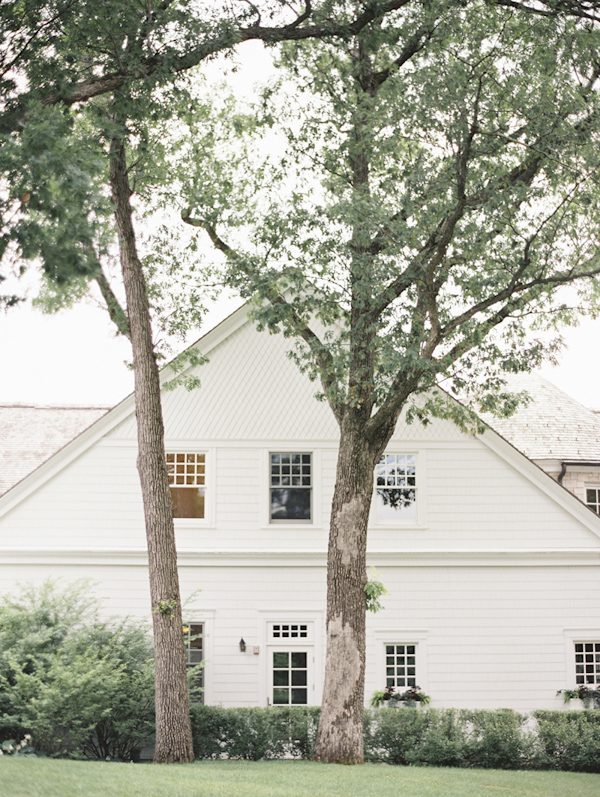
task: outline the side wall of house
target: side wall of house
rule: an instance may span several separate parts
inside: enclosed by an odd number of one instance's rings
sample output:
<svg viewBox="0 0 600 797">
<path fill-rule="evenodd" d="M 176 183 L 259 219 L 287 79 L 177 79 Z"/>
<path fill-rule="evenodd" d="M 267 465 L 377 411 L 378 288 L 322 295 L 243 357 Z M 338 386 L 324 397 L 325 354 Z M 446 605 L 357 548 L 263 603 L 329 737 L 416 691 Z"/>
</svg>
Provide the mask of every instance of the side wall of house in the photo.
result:
<svg viewBox="0 0 600 797">
<path fill-rule="evenodd" d="M 400 423 L 388 451 L 416 457 L 416 517 L 379 522 L 374 511 L 370 532 L 369 563 L 376 567 L 388 591 L 383 612 L 369 617 L 367 695 L 386 686 L 386 678 L 414 677 L 437 706 L 540 708 L 562 706 L 555 690 L 574 685 L 574 640 L 600 640 L 600 530 L 579 520 L 548 477 L 523 472 L 479 438 L 463 435 L 449 422 L 435 421 L 427 427 Z M 198 391 L 177 390 L 163 396 L 168 451 L 206 455 L 206 518 L 176 521 L 181 583 L 187 621 L 203 623 L 206 666 L 206 702 L 227 705 L 265 705 L 274 700 L 274 653 L 297 653 L 306 666 L 296 678 L 307 679 L 308 703 L 319 703 L 325 652 L 325 572 L 329 507 L 335 479 L 337 430 L 327 405 L 313 400 L 314 387 L 285 355 L 286 342 L 277 336 L 259 335 L 246 324 L 210 352 L 210 362 L 199 370 L 203 387 Z M 40 582 L 51 576 L 66 582 L 83 577 L 91 579 L 108 615 L 125 613 L 150 623 L 143 516 L 136 470 L 135 419 L 130 415 L 61 469 L 41 471 L 36 489 L 0 517 L 0 593 L 13 593 L 18 582 Z M 312 469 L 311 522 L 271 523 L 269 517 L 270 453 L 311 453 Z"/>
</svg>

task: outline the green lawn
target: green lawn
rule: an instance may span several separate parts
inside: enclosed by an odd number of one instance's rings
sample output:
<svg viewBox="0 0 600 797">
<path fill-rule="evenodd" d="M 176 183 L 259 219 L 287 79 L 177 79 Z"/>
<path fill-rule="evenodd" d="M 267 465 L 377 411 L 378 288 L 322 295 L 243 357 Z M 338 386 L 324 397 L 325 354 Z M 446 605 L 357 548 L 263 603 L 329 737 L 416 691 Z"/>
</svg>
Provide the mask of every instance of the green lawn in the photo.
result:
<svg viewBox="0 0 600 797">
<path fill-rule="evenodd" d="M 598 797 L 600 793 L 600 775 L 557 772 L 526 772 L 400 767 L 373 764 L 356 767 L 317 764 L 303 761 L 242 762 L 238 761 L 200 762 L 190 765 L 157 766 L 100 762 L 79 762 L 42 759 L 19 759 L 6 757 L 0 760 L 0 797 L 142 797 L 270 797 L 400 797 L 497 797 L 503 795 L 518 797 Z"/>
</svg>

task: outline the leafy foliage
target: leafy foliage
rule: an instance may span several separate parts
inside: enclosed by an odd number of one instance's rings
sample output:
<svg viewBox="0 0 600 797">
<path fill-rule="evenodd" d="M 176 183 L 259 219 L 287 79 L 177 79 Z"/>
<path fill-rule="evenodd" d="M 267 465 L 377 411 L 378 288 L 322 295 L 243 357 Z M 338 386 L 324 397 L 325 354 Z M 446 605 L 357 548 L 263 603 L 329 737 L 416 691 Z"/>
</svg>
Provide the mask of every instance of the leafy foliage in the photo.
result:
<svg viewBox="0 0 600 797">
<path fill-rule="evenodd" d="M 532 717 L 509 710 L 466 710 L 425 708 L 419 710 L 365 711 L 365 756 L 367 760 L 401 765 L 473 767 L 503 769 L 559 769 L 573 771 L 599 772 L 600 714 L 589 711 L 558 712 L 538 710 Z M 201 759 L 236 758 L 250 760 L 292 757 L 307 759 L 311 757 L 319 716 L 319 708 L 250 708 L 228 709 L 211 706 L 198 706 L 191 709 L 195 757 Z"/>
<path fill-rule="evenodd" d="M 240 708 L 228 709 L 212 706 L 196 706 L 191 711 L 195 758 L 227 758 L 253 760 L 268 758 L 283 758 L 291 756 L 308 759 L 312 752 L 320 710 L 316 708 Z"/>
<path fill-rule="evenodd" d="M 538 722 L 537 736 L 539 743 L 538 761 L 541 767 L 571 771 L 600 772 L 600 711 L 571 711 L 567 712 L 545 711 L 538 711 L 533 714 Z"/>
<path fill-rule="evenodd" d="M 597 27 L 566 19 L 534 19 L 475 0 L 461 8 L 449 3 L 408 4 L 377 26 L 368 27 L 352 44 L 329 42 L 285 46 L 280 63 L 286 77 L 265 92 L 265 104 L 254 125 L 230 123 L 228 134 L 211 141 L 210 130 L 201 138 L 203 149 L 182 192 L 186 219 L 203 226 L 228 262 L 230 283 L 256 302 L 255 316 L 261 326 L 298 338 L 297 363 L 316 379 L 338 417 L 354 410 L 370 417 L 373 433 L 386 426 L 410 398 L 441 379 L 451 393 L 479 399 L 483 408 L 500 412 L 514 409 L 514 397 L 502 389 L 501 373 L 529 369 L 554 352 L 558 342 L 524 341 L 533 328 L 573 322 L 575 305 L 596 306 L 593 278 L 600 270 L 595 230 L 600 219 L 598 187 Z M 418 402 L 420 415 L 454 413 L 464 426 L 472 420 L 449 402 Z M 251 152 L 265 136 L 271 143 L 271 157 Z M 573 301 L 555 291 L 564 283 L 578 285 Z M 223 140 L 240 138 L 236 151 L 223 154 Z"/>
<path fill-rule="evenodd" d="M 581 685 L 575 689 L 570 689 L 558 690 L 557 694 L 563 694 L 564 702 L 567 703 L 573 699 L 581 699 L 585 708 L 600 708 L 600 690 L 591 688 L 584 685 Z"/>
<path fill-rule="evenodd" d="M 0 730 L 31 734 L 36 751 L 55 756 L 114 758 L 130 760 L 136 749 L 148 743 L 153 733 L 154 674 L 150 642 L 146 629 L 127 621 L 112 622 L 99 620 L 97 603 L 89 594 L 89 585 L 83 582 L 74 583 L 61 592 L 53 582 L 46 582 L 41 588 L 25 587 L 17 598 L 2 597 L 0 608 Z"/>
<path fill-rule="evenodd" d="M 379 576 L 374 568 L 371 568 L 371 575 L 364 587 L 364 591 L 366 595 L 366 610 L 375 613 L 381 610 L 383 606 L 380 599 L 383 595 L 387 594 L 387 590 L 379 579 Z"/>
</svg>

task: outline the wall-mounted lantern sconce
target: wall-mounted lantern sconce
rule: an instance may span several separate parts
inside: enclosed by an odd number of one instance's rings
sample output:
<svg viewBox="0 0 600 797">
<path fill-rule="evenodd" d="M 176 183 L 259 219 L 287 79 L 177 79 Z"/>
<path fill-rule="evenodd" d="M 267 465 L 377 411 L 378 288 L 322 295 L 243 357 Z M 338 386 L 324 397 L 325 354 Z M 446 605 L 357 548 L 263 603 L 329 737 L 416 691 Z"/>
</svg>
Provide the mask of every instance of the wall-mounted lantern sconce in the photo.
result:
<svg viewBox="0 0 600 797">
<path fill-rule="evenodd" d="M 243 638 L 241 638 L 239 644 L 240 650 L 241 652 L 245 652 L 246 650 L 246 644 Z"/>
</svg>

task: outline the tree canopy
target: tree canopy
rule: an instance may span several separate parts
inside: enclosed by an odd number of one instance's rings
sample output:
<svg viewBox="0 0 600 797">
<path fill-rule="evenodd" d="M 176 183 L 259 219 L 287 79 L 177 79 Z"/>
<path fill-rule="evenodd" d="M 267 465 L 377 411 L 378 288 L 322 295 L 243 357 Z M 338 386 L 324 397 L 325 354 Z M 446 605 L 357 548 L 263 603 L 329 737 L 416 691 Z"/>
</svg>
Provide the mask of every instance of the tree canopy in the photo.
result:
<svg viewBox="0 0 600 797">
<path fill-rule="evenodd" d="M 527 338 L 532 325 L 555 327 L 572 320 L 578 304 L 592 312 L 597 306 L 597 276 L 600 272 L 598 165 L 600 122 L 598 99 L 598 25 L 536 6 L 536 13 L 479 0 L 452 2 L 410 3 L 347 40 L 284 45 L 279 62 L 287 74 L 279 89 L 269 88 L 254 126 L 236 124 L 228 135 L 253 135 L 254 143 L 222 156 L 209 137 L 182 190 L 182 219 L 204 230 L 225 257 L 228 280 L 253 301 L 258 324 L 297 340 L 296 360 L 319 384 L 341 429 L 329 533 L 327 584 L 328 645 L 322 710 L 314 757 L 327 762 L 361 763 L 364 695 L 367 530 L 373 492 L 373 475 L 403 409 L 425 421 L 430 413 L 451 417 L 465 427 L 473 418 L 463 407 L 432 387 L 440 382 L 456 394 L 478 399 L 483 408 L 514 407 L 514 396 L 500 392 L 502 372 L 526 370 L 540 363 L 549 345 Z M 285 141 L 282 157 L 255 157 L 255 141 L 277 124 Z M 574 304 L 558 291 L 568 285 L 576 292 Z"/>
<path fill-rule="evenodd" d="M 463 395 L 477 384 L 497 388 L 494 373 L 538 366 L 548 347 L 542 340 L 524 342 L 535 323 L 557 326 L 573 319 L 573 305 L 595 307 L 599 254 L 598 135 L 598 29 L 577 20 L 522 15 L 481 2 L 462 8 L 445 3 L 410 6 L 350 42 L 287 45 L 280 61 L 287 75 L 253 132 L 256 141 L 275 123 L 286 142 L 282 160 L 254 157 L 255 172 L 248 178 L 252 146 L 225 161 L 215 149 L 195 163 L 184 210 L 187 220 L 203 225 L 229 260 L 231 281 L 246 295 L 262 297 L 255 313 L 260 323 L 303 339 L 300 361 L 318 379 L 338 419 L 345 408 L 364 407 L 372 433 L 395 417 L 410 393 L 429 387 L 442 375 L 448 388 Z M 566 298 L 556 287 L 575 284 L 578 293 Z M 493 393 L 486 393 L 485 407 L 493 405 Z M 210 191 L 196 191 L 199 184 L 212 186 Z"/>
</svg>

